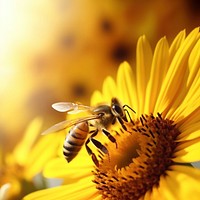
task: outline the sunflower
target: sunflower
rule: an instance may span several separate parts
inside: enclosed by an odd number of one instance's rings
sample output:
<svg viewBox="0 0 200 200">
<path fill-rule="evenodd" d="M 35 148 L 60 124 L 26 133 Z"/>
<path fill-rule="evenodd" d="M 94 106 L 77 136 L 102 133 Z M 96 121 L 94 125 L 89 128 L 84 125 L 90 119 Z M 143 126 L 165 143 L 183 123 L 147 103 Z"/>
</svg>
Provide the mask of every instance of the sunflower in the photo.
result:
<svg viewBox="0 0 200 200">
<path fill-rule="evenodd" d="M 40 117 L 37 117 L 29 124 L 27 128 L 23 137 L 19 140 L 18 144 L 14 147 L 12 152 L 8 151 L 0 147 L 0 200 L 16 200 L 21 199 L 24 195 L 29 193 L 38 189 L 47 188 L 43 178 L 38 175 L 42 170 L 46 162 L 54 156 L 56 156 L 55 149 L 57 149 L 60 140 L 59 135 L 57 138 L 51 135 L 38 139 L 41 133 L 43 121 Z M 47 147 L 51 145 L 51 148 L 47 148 Z"/>
<path fill-rule="evenodd" d="M 124 127 L 119 124 L 111 126 L 110 131 L 114 136 L 117 142 L 117 146 L 108 140 L 105 142 L 105 146 L 108 150 L 109 154 L 104 154 L 100 151 L 97 152 L 99 162 L 99 166 L 95 166 L 91 159 L 83 148 L 78 156 L 71 162 L 67 165 L 64 158 L 57 158 L 51 161 L 44 170 L 44 176 L 64 178 L 63 185 L 57 187 L 39 191 L 26 196 L 24 200 L 63 199 L 78 200 L 87 199 L 102 200 L 100 199 L 114 200 L 135 200 L 139 199 L 150 200 L 154 200 L 199 199 L 200 191 L 200 170 L 194 167 L 189 163 L 200 161 L 200 83 L 200 39 L 199 28 L 195 28 L 186 38 L 185 30 L 180 32 L 176 37 L 170 46 L 165 37 L 158 42 L 153 53 L 151 48 L 145 36 L 140 37 L 137 44 L 136 66 L 133 70 L 127 62 L 122 63 L 119 68 L 116 80 L 115 82 L 111 76 L 104 81 L 102 92 L 96 90 L 91 99 L 91 105 L 96 105 L 103 102 L 110 102 L 113 97 L 117 97 L 123 104 L 131 107 L 136 113 L 127 107 L 127 121 L 124 121 Z"/>
</svg>

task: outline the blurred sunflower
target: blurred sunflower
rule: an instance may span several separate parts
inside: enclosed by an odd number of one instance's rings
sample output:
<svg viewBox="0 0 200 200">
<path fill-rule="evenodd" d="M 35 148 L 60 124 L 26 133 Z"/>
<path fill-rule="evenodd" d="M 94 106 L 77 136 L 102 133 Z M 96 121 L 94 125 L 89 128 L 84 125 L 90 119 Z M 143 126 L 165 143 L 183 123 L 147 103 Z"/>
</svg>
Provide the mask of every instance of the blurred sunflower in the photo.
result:
<svg viewBox="0 0 200 200">
<path fill-rule="evenodd" d="M 25 132 L 24 136 L 16 146 L 13 151 L 14 152 L 9 152 L 2 148 L 0 148 L 0 200 L 14 200 L 21 199 L 24 195 L 29 193 L 37 189 L 41 189 L 46 187 L 45 182 L 39 177 L 41 176 L 36 177 L 41 171 L 47 161 L 55 155 L 55 151 L 58 147 L 58 143 L 60 140 L 60 138 L 52 137 L 51 135 L 48 137 L 44 137 L 38 140 L 38 136 L 40 135 L 43 122 L 42 118 L 35 118 L 30 124 Z M 51 149 L 46 147 L 51 146 Z"/>
<path fill-rule="evenodd" d="M 127 62 L 122 63 L 118 71 L 116 83 L 110 76 L 105 80 L 102 92 L 96 90 L 91 99 L 91 105 L 95 105 L 103 102 L 110 102 L 111 98 L 117 96 L 121 102 L 130 106 L 136 111 L 136 114 L 130 111 L 130 117 L 129 122 L 124 122 L 127 130 L 125 130 L 118 125 L 111 127 L 111 133 L 116 133 L 115 137 L 117 141 L 118 147 L 114 144 L 110 142 L 104 143 L 108 149 L 109 156 L 98 152 L 99 166 L 95 166 L 91 159 L 83 148 L 78 156 L 71 162 L 67 165 L 64 158 L 57 158 L 51 161 L 44 170 L 44 175 L 51 177 L 59 177 L 64 178 L 64 182 L 62 186 L 39 191 L 26 196 L 24 200 L 63 199 L 77 200 L 88 199 L 98 200 L 103 199 L 121 200 L 150 199 L 174 200 L 199 199 L 200 191 L 199 187 L 200 181 L 200 170 L 195 168 L 191 167 L 190 162 L 200 161 L 200 92 L 200 39 L 199 28 L 195 28 L 187 37 L 185 31 L 181 31 L 176 37 L 170 47 L 165 37 L 157 43 L 154 54 L 145 36 L 140 37 L 137 44 L 136 67 L 132 70 Z"/>
</svg>

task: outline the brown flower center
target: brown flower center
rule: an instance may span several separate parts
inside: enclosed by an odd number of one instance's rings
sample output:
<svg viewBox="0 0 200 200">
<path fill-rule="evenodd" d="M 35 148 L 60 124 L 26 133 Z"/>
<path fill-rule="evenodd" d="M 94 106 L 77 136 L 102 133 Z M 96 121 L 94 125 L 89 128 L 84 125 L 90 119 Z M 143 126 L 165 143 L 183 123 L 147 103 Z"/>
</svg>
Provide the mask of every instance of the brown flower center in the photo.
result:
<svg viewBox="0 0 200 200">
<path fill-rule="evenodd" d="M 158 185 L 160 176 L 166 174 L 166 172 L 173 163 L 172 159 L 174 151 L 177 145 L 176 138 L 180 133 L 173 122 L 168 119 L 163 119 L 159 113 L 155 118 L 153 115 L 143 115 L 137 120 L 126 124 L 128 131 L 126 132 L 121 130 L 117 131 L 117 135 L 116 137 L 118 145 L 117 149 L 111 144 L 107 145 L 109 152 L 109 156 L 99 155 L 101 159 L 99 167 L 94 170 L 95 179 L 93 180 L 101 194 L 103 199 L 114 200 L 134 200 L 138 199 L 142 196 L 155 185 Z"/>
</svg>

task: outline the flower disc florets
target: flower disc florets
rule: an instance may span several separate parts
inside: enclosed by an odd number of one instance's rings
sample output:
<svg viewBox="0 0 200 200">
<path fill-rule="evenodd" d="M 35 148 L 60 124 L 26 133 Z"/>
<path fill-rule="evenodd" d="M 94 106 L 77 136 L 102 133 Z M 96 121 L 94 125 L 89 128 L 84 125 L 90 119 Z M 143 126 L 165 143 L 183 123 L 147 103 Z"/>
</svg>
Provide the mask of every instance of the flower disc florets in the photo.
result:
<svg viewBox="0 0 200 200">
<path fill-rule="evenodd" d="M 95 176 L 94 183 L 104 199 L 115 200 L 134 200 L 138 199 L 154 186 L 158 186 L 161 174 L 165 176 L 167 171 L 173 163 L 172 159 L 177 145 L 176 138 L 180 133 L 173 121 L 163 118 L 159 112 L 155 118 L 153 115 L 143 115 L 137 120 L 126 123 L 128 132 L 121 129 L 117 133 L 116 137 L 118 145 L 117 149 L 111 144 L 107 145 L 109 152 L 109 156 L 100 155 L 101 160 L 98 168 L 96 168 L 94 172 Z"/>
</svg>

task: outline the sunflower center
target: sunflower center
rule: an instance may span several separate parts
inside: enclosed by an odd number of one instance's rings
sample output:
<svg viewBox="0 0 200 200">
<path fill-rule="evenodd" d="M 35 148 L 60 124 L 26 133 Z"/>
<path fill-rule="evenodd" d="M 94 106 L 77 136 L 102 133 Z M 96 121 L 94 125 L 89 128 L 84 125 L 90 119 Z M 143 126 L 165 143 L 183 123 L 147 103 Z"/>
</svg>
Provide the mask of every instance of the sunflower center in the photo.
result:
<svg viewBox="0 0 200 200">
<path fill-rule="evenodd" d="M 147 191 L 152 189 L 153 186 L 157 186 L 161 175 L 166 175 L 166 172 L 173 163 L 172 159 L 174 151 L 177 145 L 176 138 L 180 133 L 173 121 L 167 119 L 163 119 L 159 112 L 158 115 L 154 117 L 153 115 L 143 115 L 135 121 L 127 123 L 126 124 L 128 131 L 119 130 L 116 137 L 118 145 L 117 149 L 111 144 L 106 145 L 109 151 L 109 156 L 100 155 L 101 159 L 99 167 L 95 169 L 94 173 L 95 177 L 94 182 L 101 194 L 103 199 L 114 200 L 136 200 L 143 196 Z"/>
</svg>

